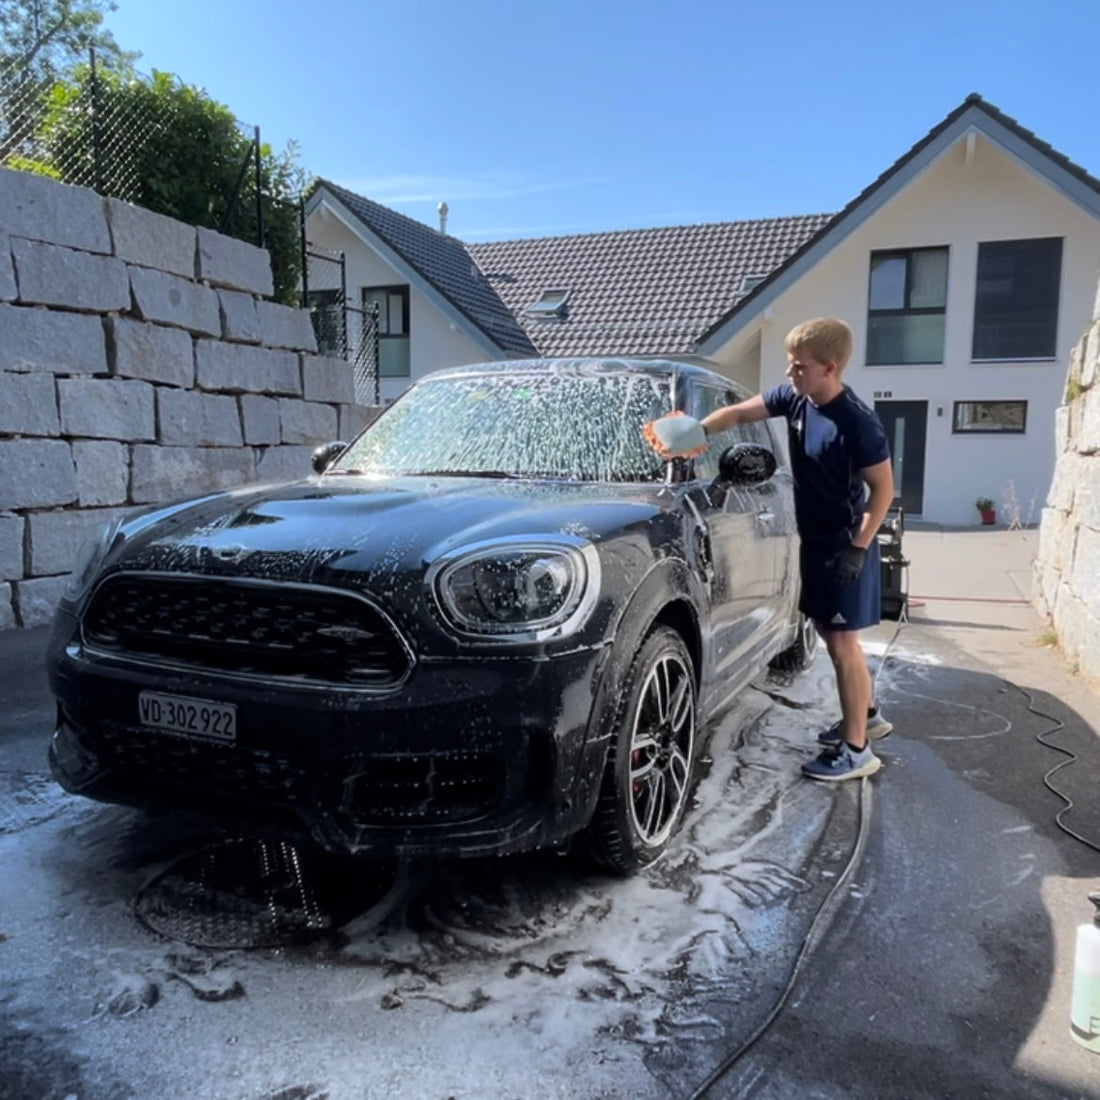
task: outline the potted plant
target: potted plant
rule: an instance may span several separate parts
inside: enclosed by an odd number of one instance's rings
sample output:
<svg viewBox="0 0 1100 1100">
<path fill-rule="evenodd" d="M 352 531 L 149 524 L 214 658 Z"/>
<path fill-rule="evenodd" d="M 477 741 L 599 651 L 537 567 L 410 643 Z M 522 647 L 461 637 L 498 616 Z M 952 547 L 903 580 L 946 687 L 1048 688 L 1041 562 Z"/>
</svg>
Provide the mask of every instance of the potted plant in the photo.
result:
<svg viewBox="0 0 1100 1100">
<path fill-rule="evenodd" d="M 996 513 L 993 500 L 987 497 L 978 497 L 975 503 L 983 525 L 991 525 L 996 523 Z"/>
</svg>

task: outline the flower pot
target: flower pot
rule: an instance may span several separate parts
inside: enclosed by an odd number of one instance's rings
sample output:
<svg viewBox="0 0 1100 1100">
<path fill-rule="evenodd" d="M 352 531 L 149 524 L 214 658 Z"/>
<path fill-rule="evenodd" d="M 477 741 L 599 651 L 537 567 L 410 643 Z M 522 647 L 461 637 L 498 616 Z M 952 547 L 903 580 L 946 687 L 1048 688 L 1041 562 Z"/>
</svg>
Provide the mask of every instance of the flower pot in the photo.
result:
<svg viewBox="0 0 1100 1100">
<path fill-rule="evenodd" d="M 994 525 L 996 522 L 996 513 L 995 509 L 986 509 L 980 511 L 981 524 L 986 525 Z"/>
</svg>

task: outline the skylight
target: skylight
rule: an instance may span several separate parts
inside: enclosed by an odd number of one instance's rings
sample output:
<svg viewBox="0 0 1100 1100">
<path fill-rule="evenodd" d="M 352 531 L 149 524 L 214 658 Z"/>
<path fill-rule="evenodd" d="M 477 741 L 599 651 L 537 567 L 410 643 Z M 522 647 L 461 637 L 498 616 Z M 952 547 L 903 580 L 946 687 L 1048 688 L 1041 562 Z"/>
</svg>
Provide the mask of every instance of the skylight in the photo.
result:
<svg viewBox="0 0 1100 1100">
<path fill-rule="evenodd" d="M 570 292 L 569 288 L 552 288 L 543 290 L 539 298 L 527 307 L 527 313 L 534 316 L 564 318 L 567 312 L 566 305 Z"/>
</svg>

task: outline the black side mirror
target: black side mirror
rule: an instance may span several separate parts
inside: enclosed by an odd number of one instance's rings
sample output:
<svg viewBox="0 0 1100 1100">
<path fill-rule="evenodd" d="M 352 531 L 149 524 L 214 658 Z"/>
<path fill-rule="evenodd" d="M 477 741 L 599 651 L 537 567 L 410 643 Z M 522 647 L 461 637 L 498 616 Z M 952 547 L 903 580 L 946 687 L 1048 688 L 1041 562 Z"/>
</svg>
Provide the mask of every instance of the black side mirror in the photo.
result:
<svg viewBox="0 0 1100 1100">
<path fill-rule="evenodd" d="M 314 449 L 311 455 L 311 465 L 314 472 L 319 474 L 324 472 L 341 453 L 346 449 L 347 445 L 346 441 L 332 441 L 321 445 Z"/>
<path fill-rule="evenodd" d="M 726 487 L 730 485 L 751 486 L 762 484 L 773 476 L 777 468 L 776 458 L 770 450 L 758 444 L 738 443 L 726 449 L 722 454 L 719 461 L 719 473 L 715 483 L 717 487 Z"/>
</svg>

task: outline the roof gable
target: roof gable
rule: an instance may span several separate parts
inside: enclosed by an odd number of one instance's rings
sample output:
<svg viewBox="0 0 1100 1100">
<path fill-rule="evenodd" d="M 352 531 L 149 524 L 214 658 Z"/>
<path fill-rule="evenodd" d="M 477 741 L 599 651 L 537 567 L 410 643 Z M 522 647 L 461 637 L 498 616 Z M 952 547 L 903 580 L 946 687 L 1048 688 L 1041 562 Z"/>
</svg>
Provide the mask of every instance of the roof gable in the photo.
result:
<svg viewBox="0 0 1100 1100">
<path fill-rule="evenodd" d="M 702 336 L 696 349 L 700 355 L 712 355 L 735 334 L 835 247 L 969 132 L 978 131 L 1084 209 L 1100 219 L 1100 181 L 976 93 L 970 96 L 823 226 L 749 294 L 743 297 Z"/>
<path fill-rule="evenodd" d="M 320 178 L 310 193 L 309 210 L 323 198 L 334 199 L 394 255 L 388 258 L 408 267 L 410 282 L 422 281 L 421 288 L 442 296 L 443 303 L 450 305 L 494 347 L 510 355 L 534 356 L 537 350 L 491 284 L 482 276 L 462 243 L 406 216 Z"/>
</svg>

